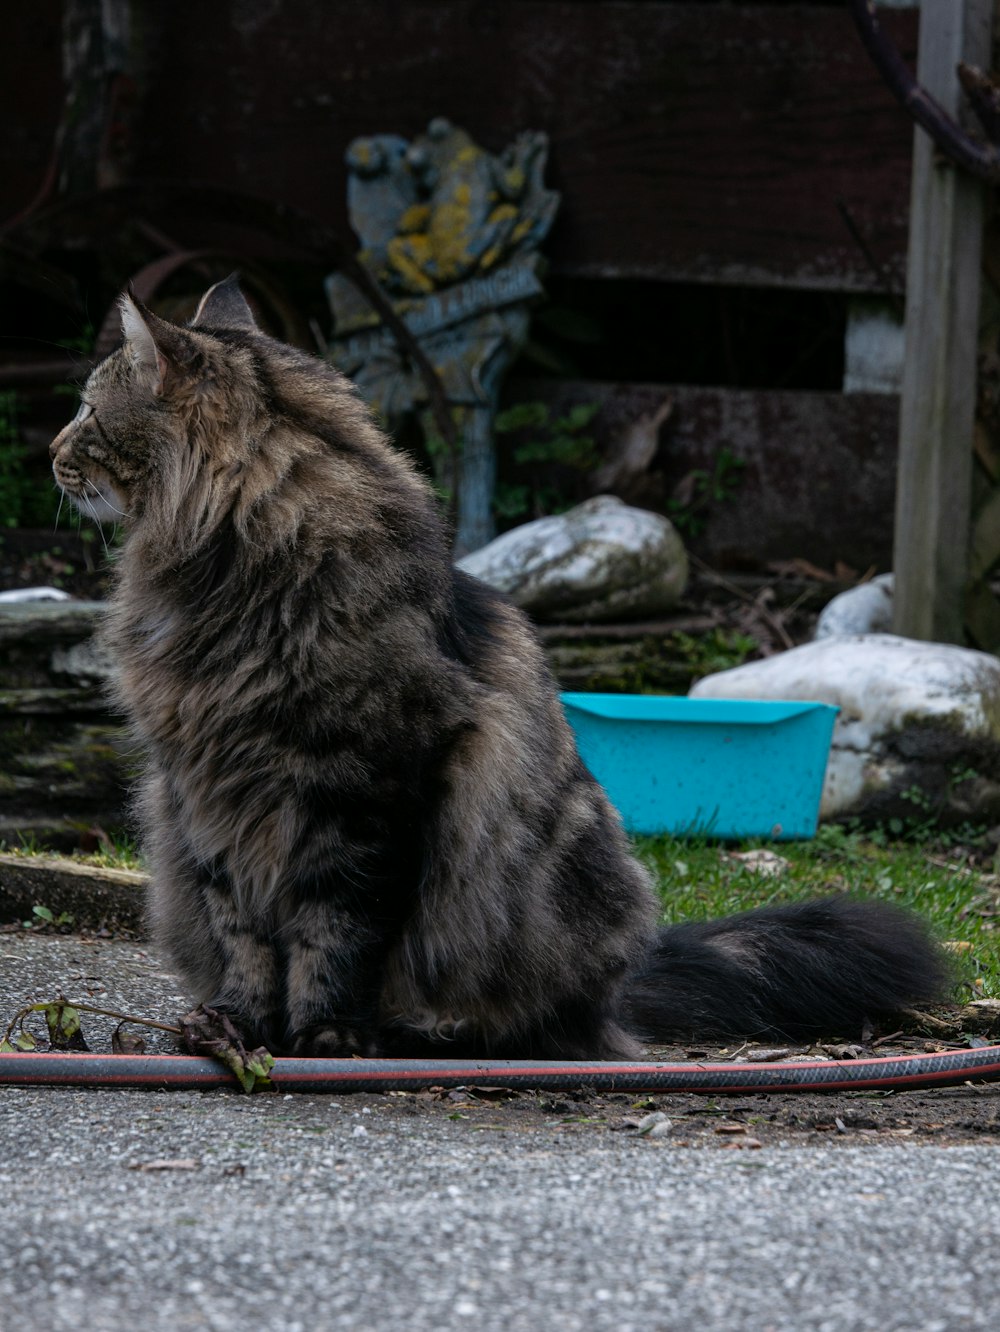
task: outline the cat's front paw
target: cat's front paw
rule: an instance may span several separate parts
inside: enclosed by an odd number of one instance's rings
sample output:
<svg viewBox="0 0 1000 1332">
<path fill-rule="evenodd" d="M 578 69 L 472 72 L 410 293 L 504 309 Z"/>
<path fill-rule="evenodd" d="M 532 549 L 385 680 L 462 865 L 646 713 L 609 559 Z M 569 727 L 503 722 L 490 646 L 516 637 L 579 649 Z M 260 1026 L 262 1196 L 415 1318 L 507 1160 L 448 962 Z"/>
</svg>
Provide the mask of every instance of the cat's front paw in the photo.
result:
<svg viewBox="0 0 1000 1332">
<path fill-rule="evenodd" d="M 341 1023 L 327 1022 L 317 1022 L 292 1033 L 289 1049 L 292 1055 L 303 1057 L 333 1058 L 374 1057 L 379 1052 L 373 1032 Z"/>
</svg>

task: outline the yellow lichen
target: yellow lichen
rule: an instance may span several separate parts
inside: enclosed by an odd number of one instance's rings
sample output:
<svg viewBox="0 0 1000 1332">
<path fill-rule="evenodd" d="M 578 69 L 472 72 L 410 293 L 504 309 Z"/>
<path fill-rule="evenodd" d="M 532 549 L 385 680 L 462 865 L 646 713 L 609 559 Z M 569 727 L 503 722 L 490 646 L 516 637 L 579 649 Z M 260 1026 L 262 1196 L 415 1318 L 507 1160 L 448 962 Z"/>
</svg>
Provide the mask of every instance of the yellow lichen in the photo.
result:
<svg viewBox="0 0 1000 1332">
<path fill-rule="evenodd" d="M 525 174 L 523 169 L 516 167 L 511 167 L 504 174 L 504 178 L 507 188 L 510 193 L 520 194 L 523 190 L 525 185 Z"/>
<path fill-rule="evenodd" d="M 431 212 L 429 204 L 425 203 L 419 204 L 415 203 L 409 206 L 400 217 L 398 229 L 400 235 L 426 230 L 430 220 Z"/>
<path fill-rule="evenodd" d="M 513 204 L 505 203 L 498 206 L 491 211 L 487 219 L 487 223 L 491 226 L 498 227 L 505 223 L 510 222 L 516 219 L 518 215 L 518 210 Z"/>
<path fill-rule="evenodd" d="M 447 203 L 439 206 L 434 213 L 429 240 L 438 279 L 447 281 L 460 278 L 474 263 L 469 247 L 472 236 L 471 220 L 468 208 L 461 203 Z"/>
<path fill-rule="evenodd" d="M 387 252 L 390 265 L 401 275 L 410 289 L 425 293 L 434 291 L 434 283 L 423 270 L 430 256 L 430 246 L 427 236 L 414 235 L 395 238 L 388 243 Z"/>
</svg>

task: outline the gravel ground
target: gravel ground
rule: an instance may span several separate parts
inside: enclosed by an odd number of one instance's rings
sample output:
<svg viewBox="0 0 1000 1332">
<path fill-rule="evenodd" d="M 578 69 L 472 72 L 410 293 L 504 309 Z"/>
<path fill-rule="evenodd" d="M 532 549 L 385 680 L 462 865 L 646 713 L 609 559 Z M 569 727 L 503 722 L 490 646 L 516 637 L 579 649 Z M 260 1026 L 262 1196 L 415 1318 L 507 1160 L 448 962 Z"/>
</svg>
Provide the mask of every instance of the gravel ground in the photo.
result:
<svg viewBox="0 0 1000 1332">
<path fill-rule="evenodd" d="M 3 1327 L 44 1330 L 193 1329 L 428 1329 L 465 1324 L 482 1329 L 914 1329 L 993 1328 L 1000 1285 L 989 1242 L 1000 1230 L 1000 1158 L 994 1148 L 770 1147 L 755 1153 L 675 1150 L 668 1139 L 647 1141 L 590 1132 L 475 1132 L 456 1122 L 318 1098 L 240 1099 L 233 1095 L 6 1091 L 0 1100 L 5 1268 L 0 1276 Z"/>
<path fill-rule="evenodd" d="M 901 1096 L 663 1097 L 519 1095 L 503 1101 L 463 1092 L 338 1097 L 0 1087 L 0 1235 L 6 1260 L 0 1269 L 0 1329 L 159 1330 L 432 1329 L 462 1324 L 489 1329 L 814 1329 L 940 1329 L 993 1327 L 1000 1290 L 992 1242 L 1000 1232 L 1000 1090 L 993 1086 Z M 150 950 L 133 942 L 0 936 L 0 996 L 3 1012 L 58 992 L 170 1020 L 186 1005 L 179 983 Z M 631 1125 L 652 1109 L 667 1116 L 661 1137 L 639 1136 Z M 92 1020 L 85 1024 L 92 1046 L 105 1049 L 110 1030 Z"/>
</svg>

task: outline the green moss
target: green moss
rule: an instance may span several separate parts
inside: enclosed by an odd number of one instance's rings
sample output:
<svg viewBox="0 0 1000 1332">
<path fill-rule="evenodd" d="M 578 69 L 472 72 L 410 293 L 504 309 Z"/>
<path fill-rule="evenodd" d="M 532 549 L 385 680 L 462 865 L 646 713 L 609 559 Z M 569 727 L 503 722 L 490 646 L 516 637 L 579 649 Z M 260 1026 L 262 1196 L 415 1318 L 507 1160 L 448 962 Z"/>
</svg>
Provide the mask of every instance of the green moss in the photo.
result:
<svg viewBox="0 0 1000 1332">
<path fill-rule="evenodd" d="M 638 636 L 634 639 L 602 638 L 596 628 L 593 637 L 582 639 L 560 639 L 554 632 L 545 645 L 550 664 L 563 688 L 593 692 L 686 694 L 693 683 L 704 675 L 742 662 L 758 645 L 749 637 L 718 630 L 699 639 L 680 633 Z"/>
</svg>

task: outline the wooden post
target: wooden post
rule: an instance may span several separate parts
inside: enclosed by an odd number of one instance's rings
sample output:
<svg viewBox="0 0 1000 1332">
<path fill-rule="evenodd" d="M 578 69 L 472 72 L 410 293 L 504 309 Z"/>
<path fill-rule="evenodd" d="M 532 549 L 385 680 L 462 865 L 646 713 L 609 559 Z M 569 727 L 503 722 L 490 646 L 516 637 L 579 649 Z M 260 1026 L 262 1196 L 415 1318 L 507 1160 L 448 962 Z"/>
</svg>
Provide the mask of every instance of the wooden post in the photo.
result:
<svg viewBox="0 0 1000 1332">
<path fill-rule="evenodd" d="M 130 54 L 130 0 L 63 0 L 63 68 L 67 91 L 67 101 L 60 133 L 61 141 L 59 180 L 60 193 L 74 195 L 119 185 L 126 169 L 130 143 L 126 128 L 131 97 L 129 76 Z"/>
<path fill-rule="evenodd" d="M 906 344 L 902 389 L 894 548 L 894 632 L 914 638 L 958 643 L 963 641 L 963 606 L 967 578 L 984 190 L 982 183 L 940 157 L 925 131 L 916 127 L 914 137 L 906 306 Z M 920 19 L 918 81 L 957 119 L 962 101 L 955 67 L 961 59 L 989 69 L 993 0 L 923 0 Z"/>
</svg>

